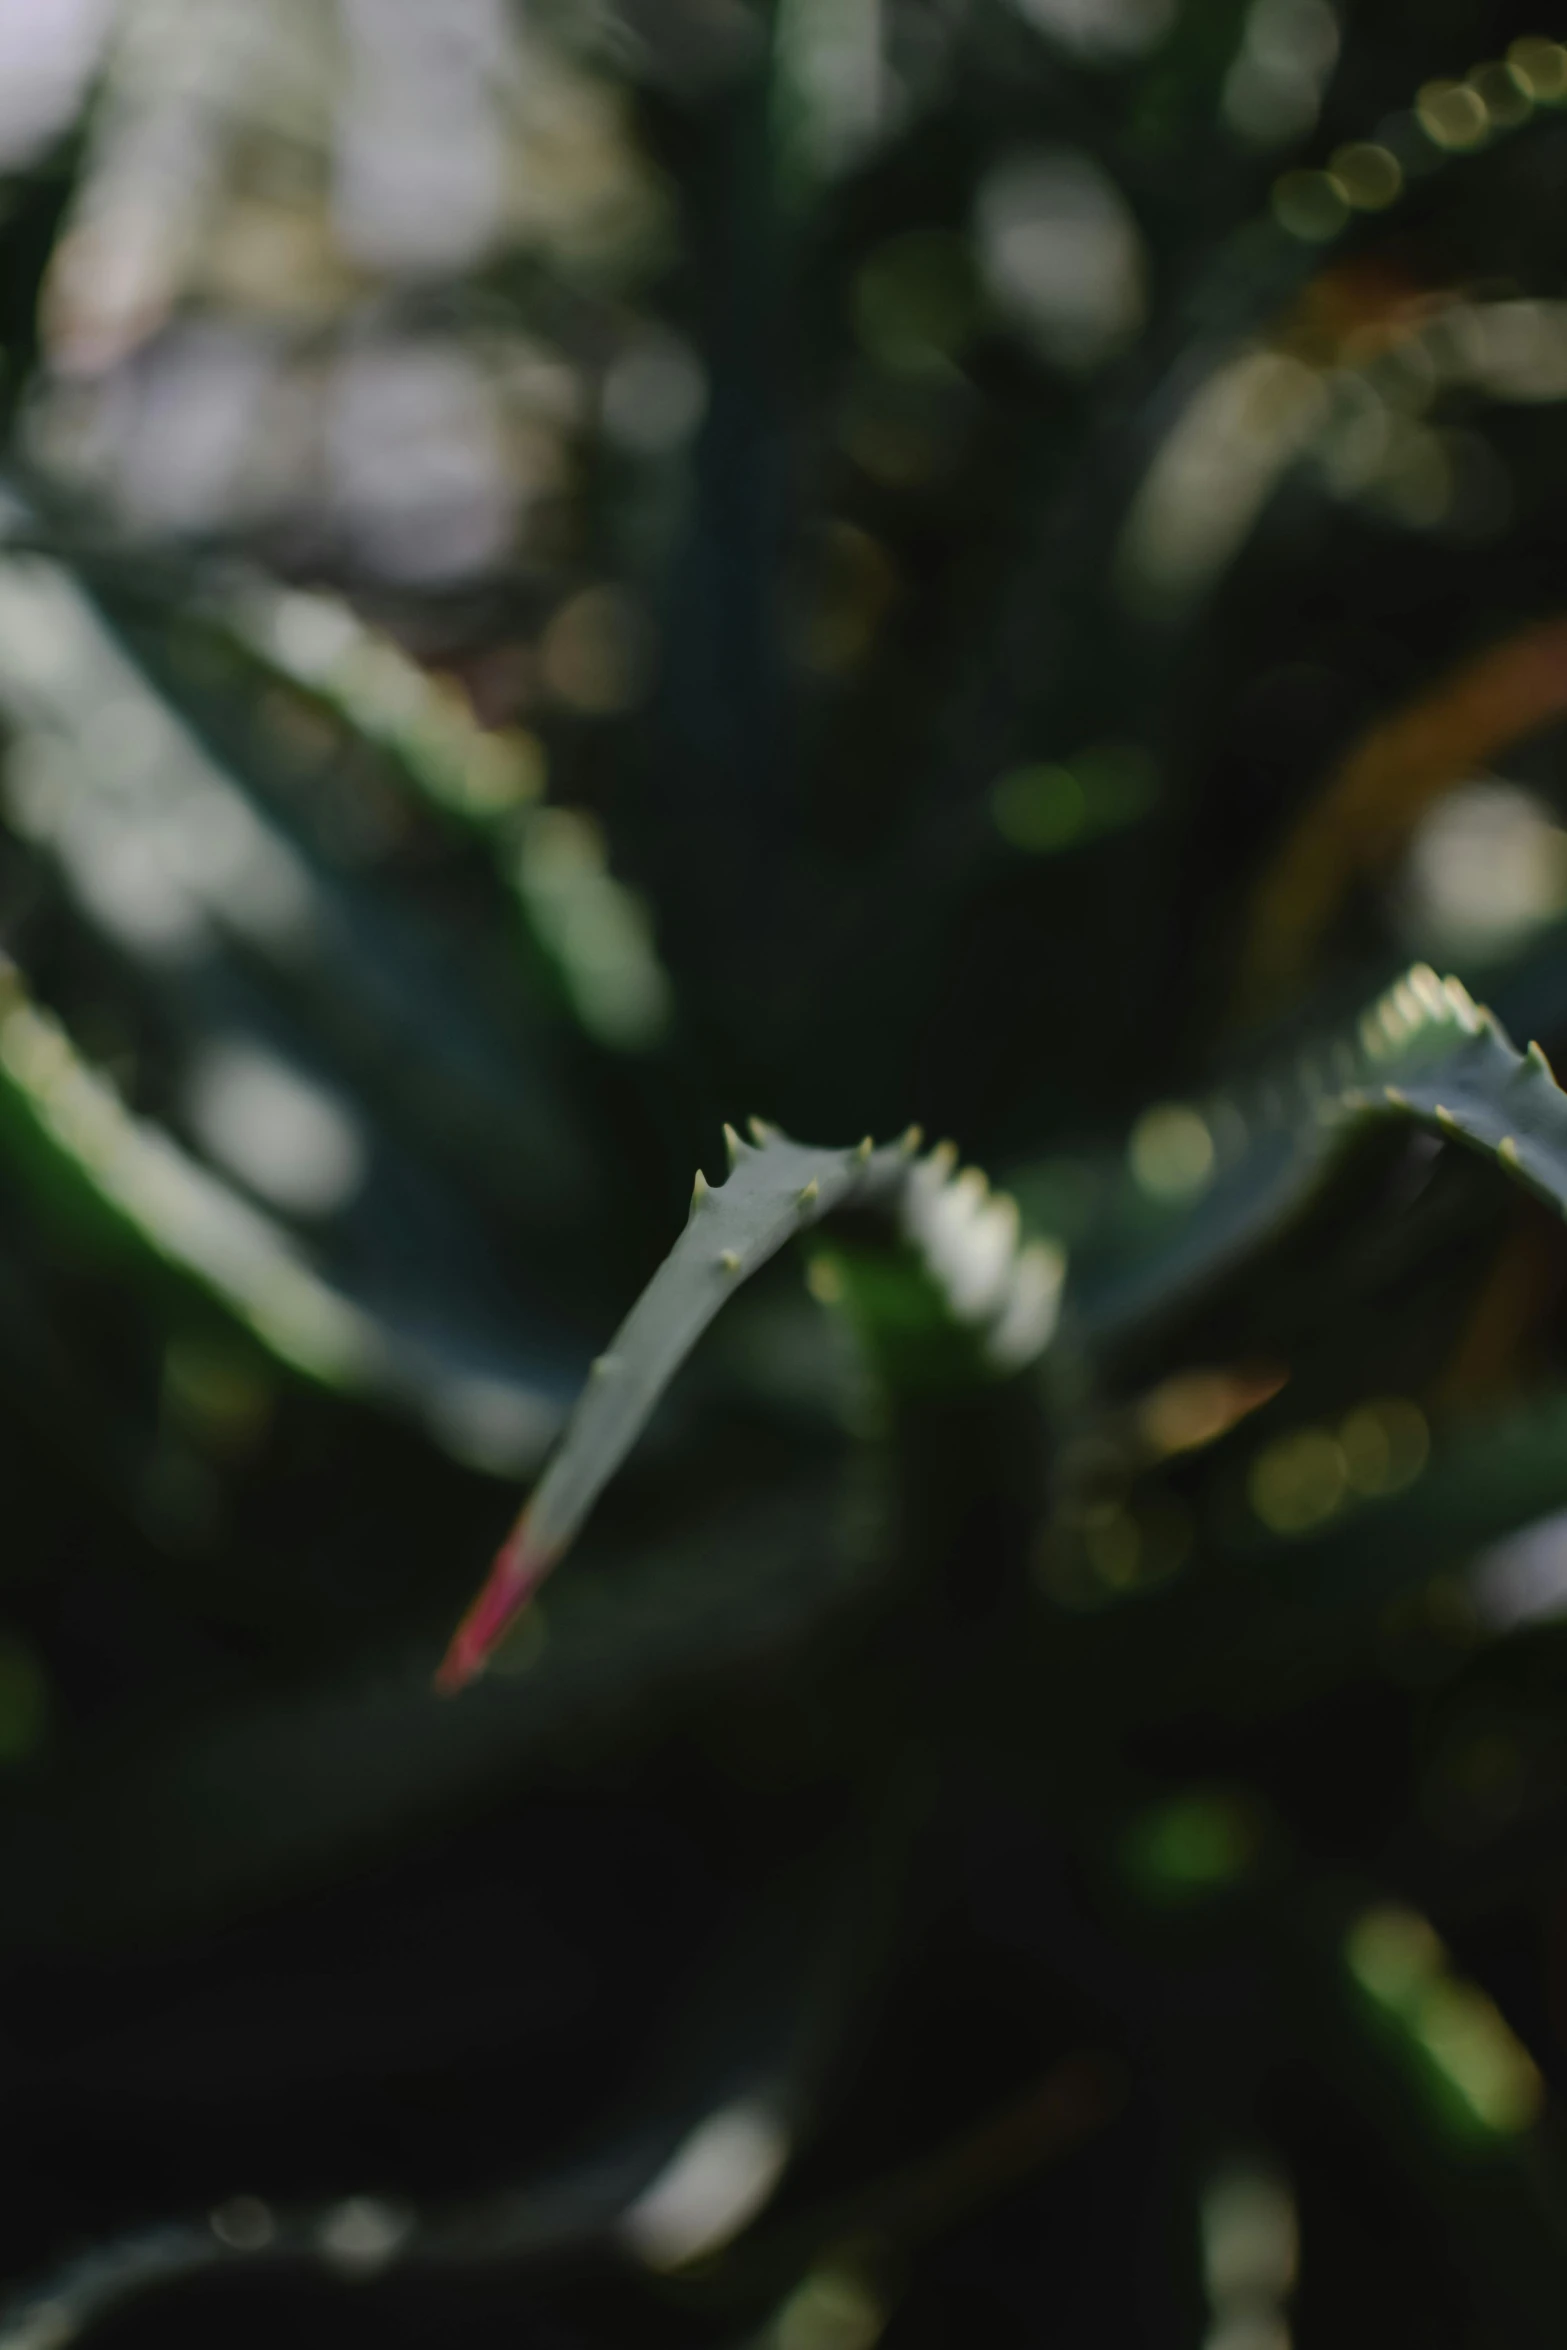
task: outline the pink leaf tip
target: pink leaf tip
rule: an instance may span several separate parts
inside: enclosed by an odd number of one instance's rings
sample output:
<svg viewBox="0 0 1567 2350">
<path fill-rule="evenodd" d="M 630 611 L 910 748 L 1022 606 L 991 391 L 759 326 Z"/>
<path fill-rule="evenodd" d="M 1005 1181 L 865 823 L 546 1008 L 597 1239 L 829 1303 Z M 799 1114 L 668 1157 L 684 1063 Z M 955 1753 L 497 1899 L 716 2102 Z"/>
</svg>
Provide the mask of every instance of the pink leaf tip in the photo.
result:
<svg viewBox="0 0 1567 2350">
<path fill-rule="evenodd" d="M 455 1695 L 480 1675 L 503 1637 L 529 1603 L 553 1563 L 553 1553 L 530 1542 L 526 1513 L 513 1528 L 495 1558 L 487 1578 L 456 1628 L 435 1678 L 435 1688 L 441 1695 Z"/>
</svg>

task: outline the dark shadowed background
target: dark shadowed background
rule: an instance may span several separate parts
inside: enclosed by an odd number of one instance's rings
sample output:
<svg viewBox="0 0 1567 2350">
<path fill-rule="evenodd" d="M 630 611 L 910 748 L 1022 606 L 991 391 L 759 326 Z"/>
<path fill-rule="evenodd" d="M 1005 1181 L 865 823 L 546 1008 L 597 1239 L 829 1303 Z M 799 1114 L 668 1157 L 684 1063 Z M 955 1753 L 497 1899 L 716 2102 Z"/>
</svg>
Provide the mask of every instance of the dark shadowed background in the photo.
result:
<svg viewBox="0 0 1567 2350">
<path fill-rule="evenodd" d="M 456 2345 L 514 2350 L 1516 2349 L 1567 2330 L 1567 1148 L 1524 1168 L 1455 1091 L 1406 1127 L 1381 1063 L 1433 1027 L 1482 1035 L 1457 978 L 1551 1063 L 1567 1046 L 1567 25 L 1483 0 L 0 0 L 0 2116 L 0 2347 Z M 441 1649 L 605 1342 L 751 1113 L 832 1146 L 920 1126 L 1011 1187 L 1022 1221 L 962 1177 L 940 1230 L 860 1222 L 761 1273 L 684 1371 L 573 1556 L 473 1690 L 432 1695 Z"/>
</svg>

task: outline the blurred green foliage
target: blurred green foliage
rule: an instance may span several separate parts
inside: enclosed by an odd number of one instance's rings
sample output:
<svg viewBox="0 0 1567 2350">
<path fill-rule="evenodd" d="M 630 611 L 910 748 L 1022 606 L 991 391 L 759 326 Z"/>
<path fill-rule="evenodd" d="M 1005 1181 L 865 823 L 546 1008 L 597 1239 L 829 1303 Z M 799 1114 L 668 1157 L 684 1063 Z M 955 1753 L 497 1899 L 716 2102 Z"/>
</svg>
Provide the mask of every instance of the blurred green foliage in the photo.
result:
<svg viewBox="0 0 1567 2350">
<path fill-rule="evenodd" d="M 10 2130 L 0 2350 L 189 2340 L 917 2350 L 921 2344 L 1556 2344 L 1566 2315 L 1567 1108 L 1551 1074 L 1567 1042 L 1567 50 L 1534 14 L 1464 0 L 248 0 L 0 0 L 0 934 L 1 1858 Z M 431 1690 L 445 1640 L 617 1323 L 686 1230 L 620 1351 L 636 1412 L 586 1404 L 532 1525 L 582 1542 L 458 1700 Z M 756 1111 L 821 1151 L 756 1136 L 726 1201 L 724 1127 Z M 852 1154 L 915 1123 L 956 1147 Z"/>
</svg>

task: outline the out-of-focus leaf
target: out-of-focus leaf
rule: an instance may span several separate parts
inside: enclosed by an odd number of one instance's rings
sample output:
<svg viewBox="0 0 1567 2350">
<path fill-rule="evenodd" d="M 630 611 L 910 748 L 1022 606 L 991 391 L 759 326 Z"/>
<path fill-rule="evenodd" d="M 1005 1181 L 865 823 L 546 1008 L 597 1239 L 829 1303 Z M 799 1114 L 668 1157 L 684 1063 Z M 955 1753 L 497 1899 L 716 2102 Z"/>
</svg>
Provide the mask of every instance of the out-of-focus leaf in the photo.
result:
<svg viewBox="0 0 1567 2350">
<path fill-rule="evenodd" d="M 11 746 L 8 800 L 13 824 L 57 861 L 75 899 L 118 948 L 165 972 L 229 944 L 267 968 L 353 1066 L 419 1123 L 508 1155 L 510 1193 L 519 1208 L 558 1223 L 589 1177 L 585 1151 L 546 1059 L 528 1068 L 514 1019 L 503 1019 L 493 983 L 476 984 L 468 945 L 444 935 L 425 917 L 331 868 L 296 834 L 275 795 L 257 812 L 255 788 L 237 762 L 227 770 L 209 755 L 181 712 L 177 670 L 164 659 L 161 695 L 126 653 L 80 583 L 48 558 L 12 554 L 0 569 L 0 694 L 22 739 Z M 418 671 L 399 663 L 398 678 L 417 691 Z M 117 612 L 116 593 L 104 583 L 105 609 Z M 246 714 L 230 706 L 230 727 Z"/>
<path fill-rule="evenodd" d="M 510 908 L 529 928 L 534 951 L 554 973 L 563 997 L 591 1036 L 616 1049 L 643 1050 L 661 1039 L 671 1015 L 669 983 L 658 962 L 643 906 L 610 873 L 597 827 L 583 812 L 538 806 L 544 762 L 537 738 L 480 727 L 452 687 L 439 685 L 387 637 L 369 628 L 341 601 L 321 594 L 283 593 L 259 583 L 211 602 L 208 616 L 234 655 L 249 655 L 258 683 L 283 681 L 381 756 L 429 808 L 472 833 L 488 851 Z"/>
<path fill-rule="evenodd" d="M 557 1409 L 550 1390 L 449 1352 L 440 1337 L 386 1324 L 322 1276 L 289 1232 L 179 1146 L 163 1128 L 129 1111 L 112 1086 L 80 1058 L 61 1024 L 32 1004 L 14 967 L 7 972 L 0 1018 L 0 1130 L 18 1175 L 33 1187 L 46 1217 L 71 1221 L 114 1260 L 155 1279 L 192 1283 L 282 1363 L 327 1387 L 378 1396 L 414 1409 L 437 1431 L 451 1430 L 483 1388 L 494 1410 L 517 1421 L 517 1431 L 541 1449 L 554 1429 Z"/>
<path fill-rule="evenodd" d="M 887 1954 L 886 1876 L 904 1857 L 907 1806 L 856 1818 L 795 1867 L 744 1896 L 660 2023 L 656 2042 L 610 2113 L 594 2117 L 550 2167 L 460 2201 L 419 2204 L 351 2190 L 310 2208 L 279 2206 L 251 2193 L 216 2202 L 205 2216 L 143 2229 L 77 2256 L 0 2307 L 0 2350 L 23 2350 L 46 2322 L 82 2335 L 123 2305 L 215 2270 L 239 2292 L 269 2268 L 312 2271 L 340 2283 L 413 2275 L 517 2274 L 531 2264 L 597 2248 L 657 2274 L 706 2261 L 765 2208 L 797 2149 L 810 2140 L 826 2078 Z M 959 2157 L 898 2178 L 874 2208 L 918 2221 L 949 2176 L 973 2167 Z M 1071 2079 L 1065 2094 L 1031 2099 L 1025 2117 L 1048 2143 L 1077 2119 Z M 763 2252 L 769 2273 L 810 2247 L 820 2227 Z M 1012 2152 L 1016 2129 L 985 2135 L 981 2155 L 999 2134 L 1003 2157 Z"/>
<path fill-rule="evenodd" d="M 1104 1225 L 1083 1251 L 1090 1267 L 1067 1306 L 1073 1335 L 1097 1345 L 1174 1307 L 1303 1212 L 1356 1143 L 1394 1122 L 1473 1148 L 1557 1211 L 1567 1212 L 1567 1104 L 1538 1045 L 1516 1052 L 1491 1014 L 1475 1007 L 1462 985 L 1418 966 L 1365 1013 L 1356 1030 L 1299 1055 L 1292 1067 L 1253 1086 L 1191 1105 L 1171 1104 L 1150 1109 L 1131 1135 L 1127 1166 L 1108 1188 Z M 1025 1173 L 1014 1178 L 1026 1211 L 1030 1184 Z"/>
</svg>

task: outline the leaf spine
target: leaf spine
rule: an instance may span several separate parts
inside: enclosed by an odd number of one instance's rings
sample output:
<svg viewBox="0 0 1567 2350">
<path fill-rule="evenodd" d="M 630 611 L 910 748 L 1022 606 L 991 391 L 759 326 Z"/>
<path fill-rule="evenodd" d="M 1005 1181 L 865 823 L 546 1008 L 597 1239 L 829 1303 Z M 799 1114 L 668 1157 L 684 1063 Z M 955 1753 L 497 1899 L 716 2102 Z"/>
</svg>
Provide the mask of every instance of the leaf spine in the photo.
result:
<svg viewBox="0 0 1567 2350">
<path fill-rule="evenodd" d="M 1508 1135 L 1503 1137 L 1497 1147 L 1497 1157 L 1503 1164 L 1512 1169 L 1518 1169 L 1521 1163 L 1518 1145 L 1514 1136 Z"/>
<path fill-rule="evenodd" d="M 1549 1078 L 1553 1076 L 1550 1064 L 1543 1050 L 1537 1041 L 1531 1041 L 1527 1048 L 1526 1058 L 1531 1068 Z"/>
<path fill-rule="evenodd" d="M 975 1212 L 982 1208 L 989 1194 L 989 1181 L 983 1170 L 977 1166 L 965 1166 L 957 1176 L 952 1187 L 954 1191 L 961 1195 L 970 1212 Z"/>
<path fill-rule="evenodd" d="M 718 1262 L 720 1269 L 727 1275 L 732 1276 L 740 1271 L 742 1261 L 739 1253 L 733 1250 L 725 1250 L 719 1254 Z"/>
<path fill-rule="evenodd" d="M 699 1167 L 695 1174 L 691 1202 L 692 1211 L 700 1207 L 709 1194 L 710 1187 L 703 1170 Z"/>
<path fill-rule="evenodd" d="M 812 1206 L 818 1201 L 820 1194 L 819 1181 L 814 1177 L 797 1193 L 796 1206 L 803 1209 Z"/>
<path fill-rule="evenodd" d="M 757 1146 L 761 1147 L 779 1138 L 781 1130 L 775 1125 L 754 1114 L 747 1121 L 748 1132 Z"/>
<path fill-rule="evenodd" d="M 738 1133 L 732 1125 L 726 1122 L 723 1127 L 723 1136 L 729 1164 L 732 1168 L 737 1165 L 745 1147 Z"/>
<path fill-rule="evenodd" d="M 1407 973 L 1407 982 L 1428 1017 L 1441 1019 L 1449 1009 L 1441 980 L 1429 963 L 1418 963 Z"/>
<path fill-rule="evenodd" d="M 1454 976 L 1449 976 L 1443 983 L 1444 991 L 1453 1014 L 1464 1029 L 1470 1034 L 1479 1033 L 1480 1022 L 1478 1009 L 1462 982 Z"/>
</svg>

